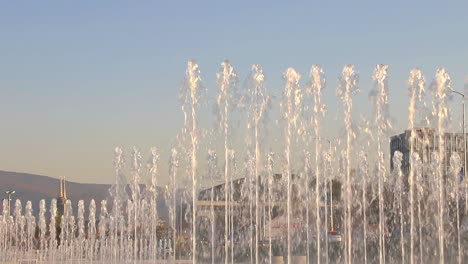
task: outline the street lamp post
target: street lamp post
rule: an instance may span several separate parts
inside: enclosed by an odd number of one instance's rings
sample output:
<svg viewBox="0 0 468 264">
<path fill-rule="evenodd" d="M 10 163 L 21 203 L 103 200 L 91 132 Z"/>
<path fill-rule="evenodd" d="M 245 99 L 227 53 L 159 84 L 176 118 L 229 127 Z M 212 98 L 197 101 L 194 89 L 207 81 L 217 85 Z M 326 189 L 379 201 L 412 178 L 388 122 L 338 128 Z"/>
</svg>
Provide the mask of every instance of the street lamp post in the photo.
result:
<svg viewBox="0 0 468 264">
<path fill-rule="evenodd" d="M 454 93 L 460 95 L 462 98 L 462 116 L 463 116 L 462 120 L 463 132 L 464 154 L 463 175 L 463 181 L 466 181 L 466 168 L 467 162 L 466 143 L 465 122 L 465 96 L 464 94 L 459 92 L 452 89 L 449 89 Z M 456 202 L 457 210 L 456 208 L 457 214 L 457 231 L 458 257 L 458 263 L 461 263 L 460 232 L 459 230 L 460 226 L 459 205 L 459 183 L 458 174 L 456 180 L 455 178 L 456 186 Z M 468 201 L 466 201 L 466 202 L 468 206 Z M 466 207 L 465 205 L 465 209 L 466 211 Z"/>
<path fill-rule="evenodd" d="M 465 123 L 465 96 L 464 94 L 459 92 L 452 89 L 449 89 L 454 93 L 460 95 L 462 98 L 462 125 L 464 141 L 464 167 L 463 165 L 464 177 L 466 173 L 467 158 L 466 151 L 466 142 Z"/>
<path fill-rule="evenodd" d="M 10 215 L 11 201 L 11 195 L 15 193 L 15 190 L 9 190 L 4 192 L 8 195 L 8 215 Z"/>
<path fill-rule="evenodd" d="M 464 159 L 463 174 L 463 178 L 464 182 L 467 181 L 466 176 L 467 159 L 466 146 L 466 141 L 465 122 L 465 96 L 464 94 L 459 92 L 452 89 L 449 89 L 454 93 L 460 95 L 462 98 L 462 116 L 463 114 L 462 123 L 463 128 L 464 146 Z M 465 203 L 466 201 L 465 211 L 468 210 L 468 190 L 466 190 L 467 195 Z"/>
</svg>

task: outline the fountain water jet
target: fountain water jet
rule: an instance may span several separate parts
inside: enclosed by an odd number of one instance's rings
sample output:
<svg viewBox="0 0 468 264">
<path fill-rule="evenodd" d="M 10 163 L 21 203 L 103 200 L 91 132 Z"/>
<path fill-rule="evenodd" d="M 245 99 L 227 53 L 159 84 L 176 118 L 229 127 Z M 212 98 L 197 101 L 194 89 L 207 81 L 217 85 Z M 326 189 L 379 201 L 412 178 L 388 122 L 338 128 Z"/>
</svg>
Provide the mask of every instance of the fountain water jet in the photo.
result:
<svg viewBox="0 0 468 264">
<path fill-rule="evenodd" d="M 410 103 L 408 109 L 409 114 L 408 121 L 408 128 L 412 130 L 414 128 L 415 118 L 415 113 L 418 106 L 422 102 L 425 90 L 425 79 L 422 73 L 419 69 L 414 69 L 410 71 L 410 76 L 408 82 L 408 86 L 410 99 Z M 409 173 L 409 180 L 410 202 L 410 264 L 413 264 L 414 260 L 414 236 L 415 238 L 414 229 L 414 193 L 415 183 L 414 176 L 415 170 L 412 168 L 415 166 L 411 166 Z M 409 154 L 410 158 L 413 158 L 414 148 L 414 144 L 416 144 L 416 134 L 411 130 L 410 141 L 410 152 Z M 415 164 L 412 161 L 411 164 Z"/>
<path fill-rule="evenodd" d="M 357 85 L 359 78 L 357 74 L 354 70 L 354 65 L 346 65 L 343 69 L 341 78 L 339 80 L 339 86 L 337 90 L 337 94 L 342 101 L 344 110 L 344 120 L 346 131 L 346 137 L 345 160 L 344 158 L 346 180 L 345 184 L 346 188 L 346 199 L 345 224 L 345 234 L 346 238 L 345 247 L 345 263 L 351 263 L 352 253 L 351 255 L 352 250 L 351 227 L 351 159 L 351 145 L 355 135 L 352 126 L 352 119 L 351 112 L 353 103 L 352 102 L 352 95 L 358 91 Z"/>
<path fill-rule="evenodd" d="M 228 264 L 228 253 L 229 246 L 228 241 L 233 239 L 228 237 L 229 227 L 229 220 L 230 210 L 228 210 L 231 201 L 229 198 L 229 185 L 230 177 L 229 154 L 231 148 L 229 145 L 228 140 L 230 124 L 230 114 L 234 109 L 237 104 L 238 99 L 237 86 L 237 75 L 229 61 L 225 60 L 222 64 L 220 70 L 217 74 L 217 81 L 220 89 L 216 99 L 216 105 L 218 109 L 218 124 L 223 130 L 225 162 L 224 173 L 225 216 L 224 245 L 225 263 Z"/>
<path fill-rule="evenodd" d="M 286 122 L 285 135 L 285 165 L 283 177 L 285 177 L 287 182 L 286 189 L 287 187 L 287 249 L 288 263 L 291 263 L 291 216 L 292 212 L 291 195 L 291 182 L 292 178 L 291 159 L 291 141 L 293 138 L 293 128 L 299 127 L 299 119 L 302 107 L 302 96 L 299 81 L 301 77 L 293 68 L 289 68 L 282 74 L 285 81 L 285 85 L 283 97 L 283 116 Z M 318 254 L 320 251 L 320 239 L 317 235 L 317 245 Z M 319 234 L 319 230 L 317 230 L 317 234 Z M 316 182 L 317 186 L 318 182 Z"/>
<path fill-rule="evenodd" d="M 316 224 L 317 250 L 317 263 L 321 263 L 320 242 L 320 232 L 321 228 L 320 211 L 320 193 L 322 173 L 320 169 L 321 145 L 321 133 L 320 135 L 321 120 L 325 112 L 325 105 L 322 101 L 322 91 L 325 86 L 325 81 L 324 72 L 321 66 L 317 65 L 313 65 L 310 72 L 310 88 L 305 91 L 310 95 L 313 95 L 314 101 L 312 126 L 314 130 L 315 148 L 315 175 L 316 183 L 315 187 L 316 201 L 315 205 L 316 209 Z M 328 235 L 326 235 L 326 239 L 325 241 L 328 256 Z"/>
<path fill-rule="evenodd" d="M 248 122 L 247 127 L 250 133 L 248 137 L 249 153 L 254 153 L 254 155 L 250 154 L 248 159 L 254 159 L 249 161 L 248 160 L 250 170 L 249 174 L 254 178 L 249 183 L 249 193 L 254 189 L 255 191 L 255 250 L 255 263 L 259 263 L 258 245 L 259 239 L 259 232 L 258 225 L 260 217 L 259 212 L 260 201 L 259 200 L 259 179 L 261 171 L 261 161 L 260 138 L 260 130 L 261 123 L 264 119 L 271 98 L 267 95 L 265 85 L 265 78 L 262 67 L 258 64 L 254 64 L 251 69 L 251 73 L 249 78 L 249 82 L 246 87 L 243 97 L 243 103 L 247 105 L 247 114 Z M 253 230 L 251 226 L 251 257 L 253 259 Z M 251 225 L 252 225 L 252 202 L 249 202 L 250 210 Z M 250 185 L 255 184 L 255 186 Z"/>
<path fill-rule="evenodd" d="M 444 134 L 446 130 L 447 123 L 449 112 L 449 110 L 446 105 L 447 103 L 447 94 L 450 89 L 450 84 L 451 80 L 449 75 L 444 68 L 439 68 L 436 73 L 434 87 L 434 94 L 437 106 L 438 128 L 438 141 L 439 145 L 438 147 L 439 151 L 438 155 L 440 159 L 438 166 L 438 195 L 439 193 L 438 202 L 438 228 L 439 250 L 439 259 L 440 263 L 444 263 L 445 259 L 444 228 L 444 213 L 445 215 L 444 206 L 444 186 L 445 158 L 445 143 Z"/>
<path fill-rule="evenodd" d="M 201 76 L 199 66 L 194 60 L 190 60 L 187 64 L 185 83 L 182 85 L 179 98 L 184 112 L 185 122 L 185 129 L 189 134 L 191 147 L 190 145 L 191 154 L 190 163 L 192 186 L 192 260 L 194 264 L 196 263 L 197 235 L 196 216 L 197 210 L 196 206 L 197 194 L 197 165 L 198 135 L 198 110 L 202 90 L 201 87 Z"/>
<path fill-rule="evenodd" d="M 147 163 L 148 172 L 151 178 L 151 182 L 147 189 L 151 195 L 149 195 L 150 205 L 149 203 L 150 209 L 151 235 L 149 244 L 151 245 L 151 259 L 156 262 L 157 251 L 156 244 L 157 246 L 156 227 L 158 219 L 157 204 L 157 186 L 158 182 L 157 180 L 159 172 L 158 162 L 159 160 L 159 153 L 157 147 L 152 147 L 150 151 L 150 157 Z"/>
<path fill-rule="evenodd" d="M 46 200 L 39 201 L 38 214 L 30 201 L 15 201 L 11 215 L 9 202 L 4 199 L 0 225 L 0 261 L 22 262 L 34 259 L 45 262 L 100 262 L 107 263 L 187 261 L 185 257 L 197 262 L 243 263 L 247 261 L 260 263 L 286 260 L 293 263 L 307 259 L 316 258 L 318 262 L 378 262 L 432 262 L 435 255 L 441 263 L 457 258 L 459 263 L 466 258 L 466 217 L 462 211 L 463 199 L 460 195 L 460 157 L 457 153 L 463 153 L 463 143 L 459 134 L 449 133 L 450 119 L 448 115 L 450 78 L 443 68 L 436 73 L 434 108 L 435 129 L 416 127 L 418 115 L 424 115 L 424 78 L 419 70 L 411 71 L 408 83 L 410 96 L 408 131 L 391 138 L 390 146 L 394 160 L 391 173 L 386 172 L 386 134 L 389 128 L 387 93 L 387 66 L 378 64 L 374 73 L 375 88 L 371 94 L 374 100 L 375 118 L 366 120 L 357 138 L 354 129 L 352 96 L 357 90 L 357 75 L 351 65 L 346 66 L 339 81 L 338 94 L 343 103 L 345 134 L 334 148 L 340 155 L 325 152 L 322 141 L 327 132 L 324 127 L 322 93 L 325 82 L 321 68 L 316 65 L 312 67 L 308 93 L 313 100 L 302 101 L 299 74 L 291 68 L 284 73 L 285 87 L 281 106 L 283 123 L 278 122 L 284 130 L 283 140 L 278 140 L 274 132 L 270 143 L 266 115 L 269 109 L 270 98 L 266 93 L 263 71 L 258 64 L 253 67 L 242 103 L 236 103 L 236 75 L 228 62 L 223 63 L 217 77 L 220 88 L 216 101 L 218 124 L 222 129 L 222 141 L 208 141 L 210 150 L 207 164 L 198 166 L 199 148 L 205 152 L 201 130 L 198 125 L 201 88 L 198 67 L 193 61 L 188 64 L 187 76 L 180 96 L 185 117 L 183 131 L 176 137 L 176 146 L 169 155 L 169 182 L 163 199 L 159 200 L 157 184 L 166 178 L 158 172 L 159 149 L 151 148 L 146 174 L 141 171 L 141 155 L 135 148 L 129 158 L 129 185 L 126 181 L 123 152 L 120 147 L 115 148 L 115 182 L 109 190 L 110 197 L 100 202 L 99 209 L 93 199 L 90 203 L 87 227 L 84 202 L 73 203 L 62 194 L 50 204 L 50 221 L 46 208 Z M 233 109 L 246 105 L 248 115 L 246 173 L 239 176 L 235 166 L 234 148 L 242 150 L 229 135 L 235 127 Z M 286 148 L 284 161 L 275 161 L 271 148 L 281 147 L 284 141 Z M 224 155 L 224 173 L 219 172 L 215 152 L 219 147 Z M 165 212 L 157 212 L 163 202 L 168 204 L 170 225 L 164 224 Z M 373 161 L 377 160 L 375 179 L 369 171 Z M 209 209 L 208 221 L 203 221 L 203 207 Z M 209 192 L 212 196 L 204 201 L 198 198 Z M 275 166 L 283 168 L 283 174 L 275 174 Z M 199 192 L 197 181 L 207 187 Z M 315 144 L 315 165 L 311 155 Z M 216 185 L 222 174 L 224 184 Z M 329 213 L 331 232 L 327 233 Z M 375 135 L 371 128 L 374 123 L 377 127 Z M 179 159 L 183 169 L 179 172 Z M 211 259 L 202 257 L 211 254 Z M 309 112 L 309 105 L 315 107 Z M 288 250 L 283 249 L 287 242 Z"/>
<path fill-rule="evenodd" d="M 388 65 L 379 64 L 375 68 L 373 76 L 376 88 L 370 94 L 374 99 L 375 115 L 375 119 L 377 127 L 377 131 L 376 135 L 378 159 L 377 164 L 378 190 L 379 200 L 379 263 L 385 263 L 386 246 L 385 245 L 385 231 L 384 196 L 384 184 L 386 181 L 386 172 L 384 154 L 382 143 L 385 132 L 391 127 L 388 118 L 388 99 L 387 76 Z"/>
</svg>

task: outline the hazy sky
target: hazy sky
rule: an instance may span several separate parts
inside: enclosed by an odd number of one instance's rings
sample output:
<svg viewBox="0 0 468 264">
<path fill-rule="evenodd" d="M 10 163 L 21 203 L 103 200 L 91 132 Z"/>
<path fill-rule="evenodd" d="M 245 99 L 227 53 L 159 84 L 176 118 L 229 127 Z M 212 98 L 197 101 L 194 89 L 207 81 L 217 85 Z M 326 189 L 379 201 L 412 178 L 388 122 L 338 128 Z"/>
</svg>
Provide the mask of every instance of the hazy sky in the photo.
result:
<svg viewBox="0 0 468 264">
<path fill-rule="evenodd" d="M 397 120 L 397 133 L 407 124 L 407 79 L 411 68 L 420 67 L 430 83 L 438 67 L 445 66 L 452 77 L 454 89 L 462 89 L 468 70 L 468 2 L 416 1 L 294 1 L 202 1 L 0 1 L 0 169 L 41 174 L 55 177 L 66 176 L 72 181 L 105 183 L 113 181 L 113 147 L 121 144 L 129 153 L 132 145 L 139 146 L 145 158 L 152 145 L 162 148 L 161 165 L 167 164 L 169 149 L 182 124 L 182 116 L 177 97 L 178 89 L 185 72 L 186 61 L 193 58 L 198 61 L 211 98 L 216 93 L 215 75 L 223 59 L 230 59 L 243 81 L 253 63 L 263 64 L 268 86 L 273 93 L 280 94 L 283 83 L 281 73 L 290 65 L 304 75 L 301 83 L 306 83 L 310 65 L 317 63 L 323 66 L 328 79 L 324 98 L 329 110 L 327 121 L 332 124 L 338 102 L 335 96 L 336 80 L 345 64 L 353 63 L 360 74 L 361 94 L 356 97 L 356 111 L 368 112 L 367 94 L 372 85 L 371 72 L 377 63 L 389 64 L 390 108 L 392 117 Z M 458 110 L 460 105 L 457 98 L 451 105 Z M 332 133 L 338 128 L 328 124 L 326 128 Z"/>
</svg>

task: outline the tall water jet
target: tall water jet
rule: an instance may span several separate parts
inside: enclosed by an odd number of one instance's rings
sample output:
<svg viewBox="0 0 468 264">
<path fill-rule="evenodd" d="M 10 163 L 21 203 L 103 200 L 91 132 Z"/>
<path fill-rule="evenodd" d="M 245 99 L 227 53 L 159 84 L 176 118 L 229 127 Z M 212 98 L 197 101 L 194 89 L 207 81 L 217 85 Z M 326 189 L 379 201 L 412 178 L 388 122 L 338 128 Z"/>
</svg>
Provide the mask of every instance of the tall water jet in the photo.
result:
<svg viewBox="0 0 468 264">
<path fill-rule="evenodd" d="M 255 164 L 256 160 L 255 158 L 255 154 L 252 154 L 252 150 L 249 149 L 246 156 L 245 165 L 246 170 L 245 175 L 247 175 L 245 182 L 244 181 L 242 192 L 241 190 L 242 199 L 248 203 L 249 227 L 249 249 L 250 263 L 254 263 L 256 255 L 254 251 L 257 245 L 255 233 L 258 229 L 255 223 L 254 214 L 254 209 L 256 217 L 256 212 L 255 204 L 257 201 L 255 193 L 257 189 L 257 182 L 258 176 L 255 175 L 257 170 Z"/>
<path fill-rule="evenodd" d="M 150 217 L 151 225 L 150 229 L 151 231 L 150 240 L 151 250 L 150 248 L 151 256 L 151 260 L 156 262 L 156 258 L 157 248 L 156 249 L 157 241 L 156 231 L 158 219 L 157 204 L 158 193 L 157 192 L 157 186 L 158 182 L 157 180 L 159 172 L 158 162 L 159 160 L 159 153 L 157 147 L 152 147 L 150 151 L 150 157 L 147 163 L 148 174 L 150 175 L 150 184 L 148 188 L 150 204 Z"/>
<path fill-rule="evenodd" d="M 325 231 L 325 262 L 328 264 L 330 261 L 330 255 L 329 257 L 330 248 L 329 231 L 332 232 L 334 231 L 333 222 L 333 168 L 332 161 L 333 163 L 333 156 L 332 143 L 330 139 L 327 139 L 328 144 L 329 144 L 327 152 L 324 152 L 324 167 L 323 172 L 324 178 L 323 191 L 323 195 L 325 198 L 325 219 L 324 223 Z"/>
<path fill-rule="evenodd" d="M 193 59 L 187 62 L 186 76 L 180 92 L 179 98 L 185 118 L 186 117 L 184 130 L 185 130 L 189 133 L 191 146 L 190 145 L 191 155 L 190 153 L 191 158 L 190 162 L 192 186 L 192 250 L 193 252 L 192 257 L 193 263 L 196 263 L 197 234 L 196 221 L 196 215 L 197 207 L 196 209 L 197 191 L 197 164 L 198 136 L 198 109 L 200 102 L 202 92 L 201 83 L 201 76 L 199 66 Z"/>
<path fill-rule="evenodd" d="M 47 228 L 45 215 L 46 211 L 45 200 L 41 199 L 39 203 L 39 221 L 38 225 L 39 229 L 39 245 L 40 243 L 39 249 L 41 250 L 41 254 L 43 255 L 47 247 L 46 244 L 46 238 Z M 44 259 L 41 255 L 40 259 Z"/>
<path fill-rule="evenodd" d="M 94 254 L 94 250 L 96 235 L 96 206 L 95 201 L 96 200 L 92 199 L 89 206 L 88 227 L 88 241 L 89 239 L 88 245 L 89 249 L 88 260 L 93 261 L 95 258 Z"/>
<path fill-rule="evenodd" d="M 305 197 L 306 207 L 305 206 L 306 213 L 306 241 L 307 249 L 306 256 L 307 260 L 310 260 L 310 252 L 309 247 L 311 243 L 310 232 L 309 233 L 310 227 L 309 205 L 310 203 L 309 184 L 311 180 L 312 170 L 311 159 L 310 155 L 311 156 L 309 151 L 305 151 L 304 154 L 304 167 L 305 189 L 305 193 L 306 199 Z"/>
<path fill-rule="evenodd" d="M 67 200 L 65 204 L 64 210 L 64 214 L 62 217 L 62 222 L 65 217 L 64 226 L 65 230 L 64 235 L 64 243 L 62 244 L 65 248 L 65 258 L 66 260 L 73 259 L 73 240 L 75 232 L 75 220 L 73 215 L 72 204 L 70 200 Z M 63 228 L 62 231 L 63 233 Z"/>
<path fill-rule="evenodd" d="M 272 254 L 273 256 L 272 247 L 272 212 L 273 208 L 272 207 L 273 193 L 274 163 L 274 154 L 273 152 L 269 152 L 267 156 L 267 166 L 268 188 L 268 199 L 267 197 L 268 203 L 268 234 L 269 248 L 269 252 L 268 257 L 269 255 L 268 263 L 272 263 Z"/>
<path fill-rule="evenodd" d="M 283 74 L 283 78 L 285 81 L 285 86 L 283 94 L 282 111 L 283 117 L 286 123 L 285 132 L 285 164 L 283 176 L 285 177 L 287 184 L 287 247 L 288 263 L 291 263 L 291 214 L 292 210 L 291 197 L 291 182 L 292 178 L 291 159 L 291 141 L 296 133 L 292 130 L 300 126 L 299 120 L 302 110 L 302 93 L 299 85 L 299 81 L 301 77 L 293 68 L 288 68 Z M 317 241 L 320 241 L 318 237 Z M 319 251 L 319 245 L 317 250 Z"/>
<path fill-rule="evenodd" d="M 107 203 L 106 199 L 101 201 L 100 214 L 100 218 L 98 226 L 99 237 L 100 259 L 104 261 L 105 254 L 105 250 L 107 246 L 106 234 L 107 226 L 108 215 L 107 208 Z"/>
<path fill-rule="evenodd" d="M 438 144 L 436 140 L 438 137 L 434 132 L 433 145 L 434 143 L 434 148 L 430 154 L 429 164 L 427 164 L 428 169 L 427 172 L 431 178 L 429 182 L 429 186 L 430 190 L 426 198 L 427 202 L 423 200 L 421 204 L 424 210 L 425 202 L 434 208 L 435 208 L 435 212 L 427 213 L 425 209 L 423 212 L 423 224 L 429 228 L 423 228 L 423 232 L 428 229 L 431 233 L 430 237 L 425 236 L 425 244 L 427 248 L 425 252 L 429 252 L 433 251 L 434 257 L 438 257 L 437 253 L 441 254 L 440 253 L 439 224 L 439 213 L 441 202 L 439 199 L 439 188 L 440 190 L 439 181 L 439 164 L 442 160 L 436 147 Z M 423 183 L 423 188 L 425 187 Z"/>
<path fill-rule="evenodd" d="M 114 162 L 115 180 L 114 184 L 110 187 L 109 193 L 111 197 L 112 205 L 112 214 L 113 222 L 119 224 L 113 224 L 113 230 L 109 231 L 113 233 L 111 244 L 114 245 L 112 255 L 115 257 L 122 252 L 116 247 L 117 243 L 118 235 L 120 232 L 120 245 L 122 245 L 122 240 L 124 236 L 124 224 L 125 220 L 124 213 L 124 202 L 128 200 L 128 195 L 125 189 L 127 183 L 125 175 L 125 162 L 124 155 L 123 151 L 121 147 L 115 147 L 114 152 Z"/>
<path fill-rule="evenodd" d="M 439 68 L 436 73 L 434 83 L 434 98 L 437 108 L 435 113 L 438 118 L 438 155 L 440 159 L 438 166 L 438 228 L 439 250 L 439 262 L 443 264 L 445 260 L 444 247 L 445 247 L 444 240 L 444 219 L 445 209 L 444 211 L 445 203 L 444 195 L 445 191 L 444 189 L 445 163 L 446 163 L 445 156 L 445 142 L 444 135 L 448 124 L 449 110 L 446 105 L 448 99 L 447 95 L 450 90 L 451 78 L 444 68 Z"/>
<path fill-rule="evenodd" d="M 418 228 L 418 232 L 419 254 L 419 262 L 422 264 L 423 262 L 423 241 L 422 224 L 421 204 L 424 191 L 423 186 L 423 165 L 420 157 L 418 153 L 414 152 L 411 157 L 410 156 L 412 165 L 411 170 L 413 170 L 414 183 L 416 191 L 417 199 L 417 208 Z M 412 254 L 411 259 L 414 259 L 414 256 Z"/>
<path fill-rule="evenodd" d="M 15 234 L 14 238 L 16 239 L 15 243 L 18 248 L 21 248 L 21 242 L 24 241 L 24 232 L 23 234 L 24 226 L 24 218 L 22 214 L 22 206 L 21 202 L 18 198 L 15 202 L 14 216 L 15 226 L 14 225 Z"/>
<path fill-rule="evenodd" d="M 233 181 L 236 168 L 235 152 L 232 148 L 228 153 L 229 157 L 229 161 L 231 165 L 232 170 L 232 173 L 230 173 L 230 177 L 229 182 L 230 180 L 230 186 L 229 199 L 232 203 L 234 200 L 234 186 Z M 230 222 L 229 226 L 230 230 L 230 240 L 231 252 L 230 250 L 231 258 L 231 263 L 234 263 L 234 213 L 233 206 L 230 206 L 229 209 L 231 213 L 230 214 L 229 220 Z"/>
<path fill-rule="evenodd" d="M 52 199 L 50 207 L 50 213 L 49 232 L 49 245 L 48 245 L 51 250 L 52 260 L 53 262 L 55 259 L 55 252 L 57 247 L 56 230 L 57 207 L 57 203 L 56 199 Z"/>
<path fill-rule="evenodd" d="M 137 259 L 138 251 L 138 246 L 137 246 L 139 238 L 138 230 L 140 226 L 138 219 L 140 212 L 140 202 L 141 204 L 140 197 L 140 177 L 142 164 L 141 163 L 141 155 L 139 150 L 135 147 L 133 147 L 132 156 L 132 164 L 131 168 L 132 182 L 130 186 L 131 191 L 132 195 L 133 207 L 133 229 L 134 227 L 133 234 L 133 243 L 134 248 L 133 251 L 134 255 L 134 259 Z"/>
<path fill-rule="evenodd" d="M 179 166 L 178 151 L 174 148 L 171 149 L 171 154 L 169 162 L 169 166 L 170 186 L 166 190 L 167 195 L 168 193 L 167 201 L 172 201 L 172 205 L 169 206 L 169 216 L 173 232 L 172 236 L 174 252 L 173 258 L 174 263 L 176 259 L 176 255 L 177 245 L 176 247 L 177 239 L 176 233 L 177 229 L 177 218 L 176 214 L 177 200 L 177 184 L 176 180 L 177 174 L 177 170 Z"/>
<path fill-rule="evenodd" d="M 134 212 L 134 202 L 130 197 L 127 201 L 127 209 L 126 207 L 127 220 L 126 230 L 127 236 L 127 243 L 126 247 L 127 251 L 127 258 L 128 260 L 132 260 L 134 255 L 135 255 L 133 241 L 132 236 L 134 228 L 132 227 L 135 225 L 133 216 Z M 105 225 L 104 228 L 106 228 Z"/>
<path fill-rule="evenodd" d="M 63 208 L 63 211 L 61 217 L 59 214 L 60 224 L 59 246 L 60 256 L 61 260 L 67 260 L 68 253 L 67 248 L 68 226 L 69 216 L 67 208 L 67 201 L 65 201 L 65 204 Z"/>
<path fill-rule="evenodd" d="M 453 182 L 453 188 L 455 192 L 454 196 L 455 200 L 456 208 L 456 219 L 457 245 L 457 263 L 461 264 L 461 253 L 460 230 L 460 223 L 459 200 L 459 179 L 461 168 L 461 161 L 460 157 L 457 152 L 452 152 L 452 154 L 450 158 L 451 177 L 451 182 Z"/>
<path fill-rule="evenodd" d="M 78 214 L 77 218 L 78 222 L 77 226 L 78 228 L 78 241 L 77 241 L 79 245 L 79 253 L 78 255 L 81 260 L 83 256 L 83 249 L 85 238 L 85 225 L 84 210 L 85 212 L 84 206 L 84 202 L 83 200 L 79 200 L 78 205 Z"/>
<path fill-rule="evenodd" d="M 320 65 L 313 65 L 310 71 L 310 84 L 306 92 L 314 98 L 313 117 L 312 126 L 314 130 L 315 148 L 315 173 L 316 183 L 315 187 L 316 201 L 315 200 L 316 208 L 316 227 L 317 249 L 317 263 L 320 263 L 321 258 L 320 249 L 320 232 L 321 228 L 320 211 L 320 192 L 322 172 L 320 170 L 320 158 L 322 153 L 321 148 L 321 140 L 322 140 L 320 131 L 322 119 L 326 110 L 325 105 L 322 101 L 322 91 L 325 87 L 326 80 L 324 75 L 324 71 Z M 327 246 L 326 247 L 328 250 L 328 241 L 326 240 L 325 242 Z"/>
<path fill-rule="evenodd" d="M 214 186 L 211 187 L 210 196 L 210 200 L 211 204 L 210 209 L 210 213 L 211 239 L 211 263 L 214 264 L 215 262 L 215 242 L 216 244 L 215 237 L 215 214 L 214 207 L 215 193 Z M 217 162 L 217 156 L 215 151 L 211 149 L 209 149 L 207 159 L 208 169 L 207 173 L 208 179 L 211 182 L 215 182 L 216 179 L 218 175 Z"/>
<path fill-rule="evenodd" d="M 413 130 L 415 122 L 415 114 L 418 107 L 421 102 L 422 102 L 425 90 L 425 79 L 422 73 L 419 69 L 414 69 L 410 71 L 410 76 L 408 82 L 408 87 L 410 99 L 410 103 L 408 109 L 409 116 L 408 117 L 408 127 L 411 131 L 410 136 L 410 149 L 409 156 L 411 160 L 413 157 L 414 149 L 414 145 L 417 144 L 416 139 L 417 134 Z M 414 194 L 415 182 L 414 175 L 415 171 L 412 165 L 409 172 L 409 176 L 408 183 L 409 181 L 410 216 L 410 264 L 413 264 L 414 260 L 414 240 L 415 236 L 414 211 Z M 409 163 L 413 165 L 413 162 Z"/>
<path fill-rule="evenodd" d="M 396 173 L 395 172 L 396 189 L 398 196 L 398 204 L 397 206 L 399 210 L 400 237 L 401 253 L 401 264 L 405 263 L 405 252 L 404 227 L 403 202 L 402 198 L 403 188 L 403 173 L 401 168 L 402 164 L 403 154 L 399 151 L 395 151 L 392 162 L 393 162 L 393 166 Z"/>
<path fill-rule="evenodd" d="M 244 103 L 247 105 L 248 122 L 247 127 L 250 133 L 249 139 L 251 139 L 248 143 L 249 149 L 253 148 L 253 157 L 254 161 L 250 169 L 250 173 L 253 178 L 252 183 L 255 184 L 255 202 L 256 206 L 255 211 L 255 218 L 257 224 L 259 223 L 259 182 L 261 167 L 260 134 L 260 127 L 267 111 L 269 105 L 270 99 L 266 92 L 265 82 L 265 78 L 262 67 L 258 64 L 254 64 L 251 69 L 251 73 L 248 80 L 250 83 L 246 86 L 246 90 L 243 96 Z M 258 224 L 255 227 L 255 248 L 258 249 L 258 234 Z M 259 259 L 258 250 L 255 250 L 255 259 L 256 263 L 259 263 Z"/>
<path fill-rule="evenodd" d="M 231 148 L 229 145 L 228 140 L 230 124 L 230 114 L 235 108 L 237 106 L 239 97 L 237 87 L 237 81 L 238 83 L 237 75 L 229 61 L 225 60 L 221 65 L 221 67 L 217 75 L 217 82 L 219 87 L 219 91 L 216 100 L 217 115 L 219 128 L 222 128 L 224 143 L 224 156 L 225 160 L 224 173 L 225 220 L 224 231 L 224 245 L 225 263 L 228 264 L 228 252 L 229 246 L 228 242 L 229 238 L 228 234 L 229 230 L 229 220 L 230 208 L 229 191 L 230 170 L 229 163 L 229 152 Z"/>
<path fill-rule="evenodd" d="M 352 125 L 352 115 L 351 113 L 353 104 L 352 95 L 359 91 L 357 86 L 359 78 L 357 73 L 354 70 L 354 65 L 347 65 L 343 67 L 342 75 L 339 79 L 339 85 L 337 91 L 337 95 L 342 101 L 344 113 L 344 123 L 346 131 L 346 137 L 345 156 L 344 160 L 345 164 L 346 186 L 346 195 L 345 226 L 345 263 L 351 263 L 352 252 L 351 223 L 351 151 L 352 141 L 355 137 Z"/>
<path fill-rule="evenodd" d="M 464 180 L 467 178 L 467 172 L 468 168 L 466 168 L 468 163 L 467 161 L 468 157 L 466 151 L 464 151 L 463 173 L 464 177 L 463 177 L 465 184 L 464 182 L 465 196 L 465 206 L 464 215 L 468 215 L 468 180 Z M 468 95 L 468 75 L 465 75 L 464 82 L 464 88 L 463 93 L 464 95 Z M 466 149 L 467 139 L 466 134 L 465 132 L 464 138 L 464 142 L 465 146 L 464 150 Z M 463 127 L 466 128 L 466 127 L 467 126 Z"/>
<path fill-rule="evenodd" d="M 367 262 L 367 211 L 366 213 L 367 207 L 367 189 L 368 167 L 368 159 L 366 154 L 363 150 L 359 154 L 359 162 L 358 166 L 360 177 L 361 175 L 362 193 L 362 206 L 363 214 L 362 212 L 363 218 L 363 235 L 364 255 L 364 263 L 366 264 Z"/>
<path fill-rule="evenodd" d="M 25 251 L 29 253 L 30 253 L 33 248 L 34 239 L 36 228 L 36 223 L 35 218 L 33 214 L 32 204 L 31 201 L 27 201 L 25 210 L 26 230 L 25 229 L 26 235 L 26 247 Z"/>
<path fill-rule="evenodd" d="M 390 127 L 388 116 L 388 98 L 387 73 L 388 65 L 379 64 L 375 68 L 373 76 L 373 80 L 375 81 L 375 88 L 372 90 L 370 95 L 374 100 L 375 121 L 377 126 L 377 131 L 376 135 L 378 159 L 377 164 L 378 190 L 379 200 L 379 263 L 385 263 L 385 221 L 384 198 L 384 184 L 387 178 L 385 165 L 384 152 L 382 144 L 384 139 L 384 134 Z"/>
<path fill-rule="evenodd" d="M 8 207 L 9 200 L 5 199 L 3 199 L 2 206 L 2 212 L 0 226 L 0 248 L 3 252 L 7 252 L 7 250 L 12 246 L 9 244 L 10 238 L 9 240 L 10 235 L 9 220 L 10 220 L 9 209 L 9 205 Z M 8 255 L 7 253 L 0 255 L 0 260 L 4 261 L 8 259 Z"/>
</svg>

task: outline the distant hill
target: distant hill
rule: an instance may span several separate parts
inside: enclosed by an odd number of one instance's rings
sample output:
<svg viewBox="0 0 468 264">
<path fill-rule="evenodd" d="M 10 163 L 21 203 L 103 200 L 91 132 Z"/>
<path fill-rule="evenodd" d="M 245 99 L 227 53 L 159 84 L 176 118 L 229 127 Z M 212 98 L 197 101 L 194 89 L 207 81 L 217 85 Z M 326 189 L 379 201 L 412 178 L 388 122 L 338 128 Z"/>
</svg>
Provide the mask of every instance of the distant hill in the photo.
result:
<svg viewBox="0 0 468 264">
<path fill-rule="evenodd" d="M 31 201 L 33 205 L 34 214 L 37 215 L 39 208 L 39 202 L 42 198 L 46 200 L 46 208 L 48 212 L 50 208 L 50 201 L 59 196 L 60 188 L 60 180 L 55 178 L 45 176 L 23 173 L 4 171 L 0 171 L 0 196 L 2 200 L 7 198 L 5 191 L 10 190 L 15 190 L 16 192 L 12 197 L 12 202 L 11 206 L 13 211 L 15 200 L 20 199 L 24 210 L 27 201 Z M 87 216 L 88 209 L 91 199 L 95 199 L 97 210 L 96 210 L 99 215 L 100 205 L 101 201 L 109 198 L 109 188 L 112 186 L 108 184 L 86 184 L 66 181 L 67 198 L 72 201 L 72 205 L 75 216 L 77 214 L 78 200 L 84 200 L 85 206 L 85 211 Z M 162 198 L 162 188 L 158 189 L 158 213 L 163 220 L 168 220 L 168 210 Z M 3 210 L 2 202 L 0 204 L 0 210 Z M 108 208 L 110 205 L 110 200 L 108 200 Z"/>
</svg>

